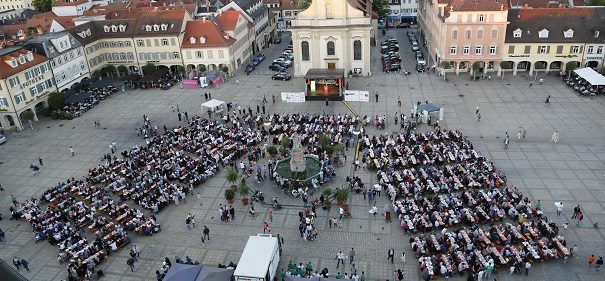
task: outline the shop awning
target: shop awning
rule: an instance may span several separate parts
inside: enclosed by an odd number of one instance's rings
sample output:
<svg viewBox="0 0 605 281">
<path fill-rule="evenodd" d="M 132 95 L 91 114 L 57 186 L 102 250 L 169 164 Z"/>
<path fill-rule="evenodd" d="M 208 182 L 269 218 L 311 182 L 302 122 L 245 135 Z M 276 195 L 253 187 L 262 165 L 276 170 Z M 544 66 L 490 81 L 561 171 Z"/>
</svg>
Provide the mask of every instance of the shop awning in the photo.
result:
<svg viewBox="0 0 605 281">
<path fill-rule="evenodd" d="M 575 73 L 583 79 L 587 81 L 590 85 L 594 86 L 598 86 L 605 85 L 605 77 L 593 69 L 589 67 L 588 67 L 586 68 L 585 68 L 574 70 Z"/>
<path fill-rule="evenodd" d="M 344 78 L 345 73 L 344 69 L 325 69 L 313 68 L 308 70 L 304 78 L 307 79 L 340 79 Z"/>
</svg>

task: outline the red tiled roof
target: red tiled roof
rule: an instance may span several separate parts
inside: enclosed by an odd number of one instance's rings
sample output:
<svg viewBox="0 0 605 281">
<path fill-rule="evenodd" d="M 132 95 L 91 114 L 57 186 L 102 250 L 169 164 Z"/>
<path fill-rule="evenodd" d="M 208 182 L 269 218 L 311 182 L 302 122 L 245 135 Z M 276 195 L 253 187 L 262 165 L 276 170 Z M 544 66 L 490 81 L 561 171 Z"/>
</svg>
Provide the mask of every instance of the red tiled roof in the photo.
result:
<svg viewBox="0 0 605 281">
<path fill-rule="evenodd" d="M 219 25 L 213 20 L 199 20 L 195 21 L 191 21 L 187 22 L 182 44 L 181 48 L 193 48 L 216 47 L 227 47 L 235 43 L 236 39 L 230 37 L 220 29 Z M 205 43 L 201 45 L 200 40 L 202 36 L 206 39 Z M 190 37 L 195 38 L 195 43 L 191 45 Z"/>
<path fill-rule="evenodd" d="M 32 61 L 25 60 L 27 61 L 23 64 L 18 64 L 18 66 L 13 68 L 10 64 L 11 57 L 18 58 L 22 54 L 27 56 L 28 50 L 23 49 L 19 49 L 4 55 L 0 57 L 0 79 L 6 79 L 11 76 L 15 74 L 19 73 L 27 69 L 35 66 L 43 62 L 48 60 L 47 58 L 32 51 L 33 57 Z M 5 62 L 8 61 L 9 63 Z"/>
<path fill-rule="evenodd" d="M 494 1 L 496 0 L 438 0 L 439 4 L 446 4 L 445 11 L 449 12 L 451 7 L 454 12 L 461 11 L 493 11 L 508 10 L 509 7 L 508 0 Z"/>
<path fill-rule="evenodd" d="M 81 0 L 70 2 L 69 2 L 62 0 L 58 0 L 52 5 L 55 6 L 73 6 L 86 3 L 89 1 L 87 0 Z"/>
<path fill-rule="evenodd" d="M 240 15 L 240 12 L 233 10 L 228 10 L 223 12 L 214 18 L 220 27 L 225 30 L 231 30 L 235 29 L 236 26 Z"/>
<path fill-rule="evenodd" d="M 299 1 L 297 0 L 292 0 L 292 4 L 291 5 L 291 0 L 281 0 L 281 5 L 280 3 L 281 8 L 286 9 L 298 9 L 298 5 Z"/>
</svg>

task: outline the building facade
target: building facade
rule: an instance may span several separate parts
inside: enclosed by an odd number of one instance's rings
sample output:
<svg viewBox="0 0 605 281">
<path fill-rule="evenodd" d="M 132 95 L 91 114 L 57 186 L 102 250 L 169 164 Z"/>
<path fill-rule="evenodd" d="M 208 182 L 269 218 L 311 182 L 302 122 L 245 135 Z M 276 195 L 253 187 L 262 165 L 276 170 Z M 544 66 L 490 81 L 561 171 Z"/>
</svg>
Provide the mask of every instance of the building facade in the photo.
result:
<svg viewBox="0 0 605 281">
<path fill-rule="evenodd" d="M 500 71 L 500 64 L 507 25 L 508 6 L 505 2 L 491 1 L 435 0 L 426 0 L 421 2 L 418 11 L 419 35 L 419 44 L 425 43 L 434 65 L 444 72 L 465 73 L 486 73 Z"/>
<path fill-rule="evenodd" d="M 33 9 L 32 2 L 32 0 L 4 0 L 0 2 L 0 12 L 16 10 L 31 9 Z"/>
<path fill-rule="evenodd" d="M 346 73 L 352 72 L 364 75 L 371 75 L 370 60 L 370 46 L 372 25 L 371 20 L 371 5 L 369 1 L 346 0 L 319 0 L 312 2 L 310 6 L 299 14 L 297 19 L 292 21 L 291 29 L 294 53 L 294 75 L 298 77 L 304 76 L 310 68 L 344 69 Z"/>
<path fill-rule="evenodd" d="M 252 44 L 252 50 L 254 54 L 268 47 L 272 39 L 273 32 L 271 29 L 271 24 L 269 20 L 269 10 L 266 5 L 263 4 L 262 0 L 235 0 L 228 3 L 220 9 L 224 12 L 230 10 L 239 11 L 246 17 L 253 22 L 255 35 Z"/>
<path fill-rule="evenodd" d="M 419 0 L 389 0 L 389 11 L 388 20 L 396 24 L 404 22 L 412 23 L 416 23 L 418 4 Z"/>
<path fill-rule="evenodd" d="M 90 78 L 90 74 L 83 48 L 81 44 L 68 32 L 57 32 L 55 33 L 49 33 L 33 38 L 27 43 L 26 47 L 36 53 L 44 56 L 49 59 L 55 83 L 59 92 L 69 88 L 74 84 L 86 78 Z"/>
<path fill-rule="evenodd" d="M 533 75 L 537 72 L 561 72 L 566 70 L 567 66 L 580 67 L 587 66 L 597 68 L 603 65 L 603 54 L 605 46 L 605 37 L 601 33 L 605 28 L 605 8 L 592 7 L 574 8 L 539 8 L 535 9 L 524 7 L 526 8 L 510 10 L 508 17 L 510 23 L 506 34 L 505 53 L 502 60 L 506 62 L 506 71 L 513 74 L 524 73 Z"/>
<path fill-rule="evenodd" d="M 54 83 L 50 64 L 46 57 L 20 47 L 10 47 L 8 48 L 0 49 L 0 129 L 6 130 L 12 128 L 23 129 L 27 124 L 22 119 L 22 114 L 27 111 L 32 111 L 34 120 L 37 120 L 37 113 L 47 106 L 46 105 L 49 93 L 57 90 Z"/>
</svg>

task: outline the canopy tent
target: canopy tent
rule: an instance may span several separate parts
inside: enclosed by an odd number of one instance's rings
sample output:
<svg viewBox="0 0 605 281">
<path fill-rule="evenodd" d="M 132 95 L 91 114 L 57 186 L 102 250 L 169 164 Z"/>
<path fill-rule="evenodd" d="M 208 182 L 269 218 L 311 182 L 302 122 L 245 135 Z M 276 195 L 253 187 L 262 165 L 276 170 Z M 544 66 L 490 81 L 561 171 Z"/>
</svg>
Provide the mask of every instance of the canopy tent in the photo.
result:
<svg viewBox="0 0 605 281">
<path fill-rule="evenodd" d="M 421 112 L 426 111 L 430 113 L 434 112 L 438 112 L 440 109 L 440 108 L 432 103 L 425 103 L 417 106 L 417 110 Z"/>
<path fill-rule="evenodd" d="M 235 269 L 217 268 L 207 266 L 203 266 L 199 274 L 195 280 L 196 281 L 230 281 L 232 276 L 233 276 L 234 270 Z"/>
<path fill-rule="evenodd" d="M 202 265 L 191 265 L 187 264 L 173 263 L 165 277 L 164 276 L 163 281 L 195 281 L 202 268 Z"/>
<path fill-rule="evenodd" d="M 574 70 L 575 73 L 583 79 L 587 81 L 590 85 L 594 86 L 598 86 L 605 85 L 605 77 L 593 69 L 589 67 L 588 67 L 586 68 L 585 68 Z"/>
<path fill-rule="evenodd" d="M 204 113 L 204 107 L 211 111 L 212 112 L 219 112 L 223 110 L 225 106 L 225 102 L 219 100 L 213 99 L 211 100 L 206 102 L 202 104 L 202 109 L 201 109 Z"/>
<path fill-rule="evenodd" d="M 208 266 L 200 265 L 192 265 L 186 264 L 174 263 L 171 267 L 166 275 L 163 279 L 163 281 L 230 281 L 233 275 L 234 269 L 217 268 Z"/>
</svg>

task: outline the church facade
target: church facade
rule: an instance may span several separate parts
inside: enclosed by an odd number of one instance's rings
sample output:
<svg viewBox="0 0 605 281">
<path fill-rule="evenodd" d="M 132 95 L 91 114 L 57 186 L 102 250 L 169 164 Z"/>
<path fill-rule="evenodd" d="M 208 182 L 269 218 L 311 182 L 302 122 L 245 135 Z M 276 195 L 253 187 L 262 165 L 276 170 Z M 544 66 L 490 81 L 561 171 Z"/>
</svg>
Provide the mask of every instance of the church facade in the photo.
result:
<svg viewBox="0 0 605 281">
<path fill-rule="evenodd" d="M 371 17 L 371 2 L 367 0 L 313 0 L 308 8 L 298 14 L 298 18 L 292 21 L 291 31 L 294 56 L 294 76 L 299 77 L 305 76 L 309 69 L 344 69 L 345 75 L 351 72 L 365 76 L 371 74 L 370 61 L 371 34 L 372 30 Z"/>
</svg>

